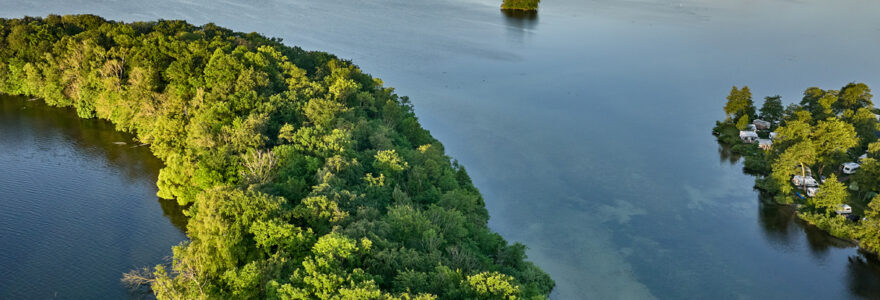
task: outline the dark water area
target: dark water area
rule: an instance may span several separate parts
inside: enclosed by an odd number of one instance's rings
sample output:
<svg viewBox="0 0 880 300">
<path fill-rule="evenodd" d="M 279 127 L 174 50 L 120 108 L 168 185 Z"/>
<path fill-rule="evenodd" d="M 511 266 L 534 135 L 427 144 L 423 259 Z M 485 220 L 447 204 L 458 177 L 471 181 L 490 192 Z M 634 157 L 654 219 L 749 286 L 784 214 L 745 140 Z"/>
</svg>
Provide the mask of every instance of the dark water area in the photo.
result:
<svg viewBox="0 0 880 300">
<path fill-rule="evenodd" d="M 49 107 L 38 101 L 27 101 L 23 98 L 0 95 L 0 271 L 0 299 L 114 299 L 143 296 L 131 293 L 120 281 L 124 272 L 165 262 L 173 246 L 185 240 L 186 220 L 176 202 L 157 199 L 155 183 L 161 163 L 151 155 L 147 147 L 134 147 L 130 135 L 119 133 L 108 122 L 79 119 L 72 111 Z M 127 142 L 119 146 L 113 142 Z"/>
<path fill-rule="evenodd" d="M 447 151 L 462 163 L 484 195 L 491 217 L 490 226 L 509 240 L 526 243 L 529 257 L 556 279 L 555 299 L 821 299 L 880 298 L 880 273 L 876 259 L 863 255 L 848 242 L 837 240 L 797 221 L 789 208 L 762 203 L 750 176 L 742 173 L 742 162 L 719 146 L 710 132 L 715 120 L 723 117 L 722 106 L 732 85 L 749 85 L 757 100 L 779 93 L 785 103 L 797 102 L 808 86 L 837 89 L 854 80 L 880 89 L 880 17 L 880 0 L 765 0 L 544 0 L 537 15 L 505 15 L 496 0 L 368 0 L 364 1 L 198 0 L 109 1 L 61 0 L 29 1 L 0 0 L 1 16 L 91 13 L 118 20 L 183 19 L 196 24 L 212 22 L 236 30 L 284 38 L 286 44 L 330 52 L 352 61 L 411 99 L 423 125 L 445 144 Z"/>
</svg>

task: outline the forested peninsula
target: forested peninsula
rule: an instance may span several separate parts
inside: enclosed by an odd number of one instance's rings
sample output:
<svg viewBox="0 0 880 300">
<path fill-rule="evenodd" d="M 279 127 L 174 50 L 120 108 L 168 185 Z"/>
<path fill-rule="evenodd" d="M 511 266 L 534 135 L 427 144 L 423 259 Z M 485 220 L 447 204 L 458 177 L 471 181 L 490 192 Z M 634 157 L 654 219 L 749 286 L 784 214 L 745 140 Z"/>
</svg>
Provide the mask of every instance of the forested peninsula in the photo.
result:
<svg viewBox="0 0 880 300">
<path fill-rule="evenodd" d="M 839 238 L 857 241 L 860 247 L 873 253 L 880 252 L 880 161 L 880 128 L 878 110 L 873 106 L 870 87 L 861 83 L 851 83 L 838 90 L 824 90 L 817 87 L 808 88 L 800 102 L 783 107 L 780 96 L 766 97 L 762 107 L 757 112 L 748 87 L 733 87 L 724 106 L 726 120 L 717 122 L 713 132 L 722 144 L 729 147 L 732 154 L 744 157 L 744 172 L 756 176 L 755 187 L 777 203 L 796 205 L 798 217 Z"/>
<path fill-rule="evenodd" d="M 0 19 L 0 89 L 2 93 L 43 99 L 48 105 L 72 108 L 81 118 L 101 118 L 113 122 L 118 130 L 131 132 L 165 164 L 158 177 L 159 197 L 175 200 L 186 207 L 188 240 L 173 248 L 173 261 L 145 272 L 128 274 L 129 282 L 146 282 L 159 299 L 546 299 L 555 282 L 526 258 L 524 244 L 510 244 L 487 228 L 488 215 L 483 199 L 462 166 L 445 155 L 443 146 L 420 126 L 410 102 L 352 64 L 326 53 L 285 46 L 280 40 L 253 33 L 236 32 L 210 24 L 195 26 L 182 21 L 120 23 L 89 15 L 50 16 L 43 18 Z"/>
</svg>

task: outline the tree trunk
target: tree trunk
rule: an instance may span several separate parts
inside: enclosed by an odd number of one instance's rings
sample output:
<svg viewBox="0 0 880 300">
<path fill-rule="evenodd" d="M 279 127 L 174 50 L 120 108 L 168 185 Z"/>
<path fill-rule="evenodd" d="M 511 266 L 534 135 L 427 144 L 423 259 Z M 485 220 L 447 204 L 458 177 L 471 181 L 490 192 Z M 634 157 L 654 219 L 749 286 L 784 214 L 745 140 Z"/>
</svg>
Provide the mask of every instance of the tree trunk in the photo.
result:
<svg viewBox="0 0 880 300">
<path fill-rule="evenodd" d="M 802 189 L 804 193 L 805 197 L 807 194 L 806 184 L 805 171 L 805 167 L 804 163 L 800 163 L 802 171 Z"/>
</svg>

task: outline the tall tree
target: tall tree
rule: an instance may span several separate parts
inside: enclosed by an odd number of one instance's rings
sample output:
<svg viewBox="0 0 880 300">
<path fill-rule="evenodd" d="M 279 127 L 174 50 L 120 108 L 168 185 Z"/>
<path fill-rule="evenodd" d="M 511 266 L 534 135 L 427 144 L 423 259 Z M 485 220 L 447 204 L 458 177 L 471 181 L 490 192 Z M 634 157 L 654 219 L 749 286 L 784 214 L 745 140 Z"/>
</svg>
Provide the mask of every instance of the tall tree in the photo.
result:
<svg viewBox="0 0 880 300">
<path fill-rule="evenodd" d="M 823 174 L 824 167 L 837 165 L 848 160 L 847 150 L 859 144 L 856 132 L 852 125 L 837 118 L 828 118 L 827 120 L 819 121 L 814 128 L 812 134 L 812 139 L 816 148 L 816 153 L 820 162 L 819 173 Z"/>
<path fill-rule="evenodd" d="M 778 95 L 770 97 L 765 97 L 765 101 L 760 110 L 760 118 L 766 121 L 774 122 L 778 122 L 782 120 L 784 109 L 782 105 L 781 99 L 782 98 Z"/>
<path fill-rule="evenodd" d="M 816 160 L 816 154 L 814 144 L 809 140 L 805 140 L 797 143 L 786 149 L 773 164 L 771 176 L 776 182 L 783 194 L 789 194 L 792 190 L 791 185 L 787 182 L 797 173 L 805 178 L 808 169 Z M 801 188 L 806 190 L 805 179 Z"/>
<path fill-rule="evenodd" d="M 839 96 L 839 100 L 838 104 L 841 109 L 846 109 L 854 111 L 861 107 L 872 107 L 873 105 L 871 99 L 872 97 L 870 88 L 865 83 L 849 83 L 841 89 Z"/>
<path fill-rule="evenodd" d="M 837 179 L 836 175 L 832 174 L 821 184 L 815 196 L 811 199 L 811 203 L 817 208 L 825 210 L 826 215 L 830 215 L 834 211 L 841 205 L 845 203 L 848 196 L 846 186 Z"/>
<path fill-rule="evenodd" d="M 752 96 L 748 86 L 744 86 L 741 90 L 735 86 L 733 86 L 730 93 L 727 97 L 727 102 L 724 108 L 724 110 L 727 116 L 728 120 L 735 122 L 739 120 L 744 116 L 748 116 L 749 119 L 754 119 L 756 116 L 754 104 L 751 98 Z"/>
</svg>

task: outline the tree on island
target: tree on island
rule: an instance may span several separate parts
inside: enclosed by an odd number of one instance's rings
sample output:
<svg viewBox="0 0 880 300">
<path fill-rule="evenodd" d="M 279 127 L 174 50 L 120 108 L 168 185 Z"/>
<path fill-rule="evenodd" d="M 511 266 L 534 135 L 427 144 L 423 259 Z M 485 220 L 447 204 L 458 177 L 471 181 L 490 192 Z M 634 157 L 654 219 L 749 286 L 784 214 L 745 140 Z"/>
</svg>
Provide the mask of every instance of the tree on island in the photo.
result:
<svg viewBox="0 0 880 300">
<path fill-rule="evenodd" d="M 812 164 L 816 161 L 816 154 L 814 145 L 810 140 L 804 140 L 786 149 L 772 165 L 772 177 L 776 182 L 780 190 L 784 194 L 790 193 L 792 189 L 788 182 L 794 175 L 799 173 L 803 178 L 807 175 L 807 171 Z M 802 189 L 806 191 L 806 180 L 802 180 Z"/>
<path fill-rule="evenodd" d="M 865 218 L 862 222 L 862 229 L 860 235 L 860 246 L 868 250 L 876 253 L 876 252 L 880 251 L 880 194 L 878 194 L 870 201 L 866 210 L 865 211 Z"/>
<path fill-rule="evenodd" d="M 855 131 L 852 125 L 836 118 L 829 118 L 826 120 L 817 122 L 812 131 L 812 139 L 813 143 L 816 147 L 816 152 L 818 159 L 819 166 L 818 171 L 819 175 L 823 175 L 826 167 L 831 166 L 836 166 L 849 160 L 847 150 L 858 144 L 858 139 Z"/>
<path fill-rule="evenodd" d="M 752 96 L 748 86 L 745 86 L 741 89 L 734 86 L 727 98 L 727 102 L 724 108 L 728 121 L 734 122 L 739 129 L 743 130 L 748 123 L 756 117 L 755 107 L 751 98 Z"/>
<path fill-rule="evenodd" d="M 832 212 L 836 210 L 839 205 L 845 204 L 847 196 L 847 192 L 846 187 L 843 183 L 839 182 L 836 175 L 832 174 L 820 185 L 815 197 L 811 198 L 811 203 L 818 209 L 824 209 L 826 216 L 830 216 Z"/>
<path fill-rule="evenodd" d="M 533 11 L 537 11 L 540 0 L 503 0 L 501 7 L 502 10 L 512 10 Z"/>
<path fill-rule="evenodd" d="M 782 104 L 780 95 L 770 97 L 765 97 L 765 101 L 760 110 L 760 118 L 763 120 L 775 123 L 780 122 L 783 116 L 784 110 Z"/>
</svg>

